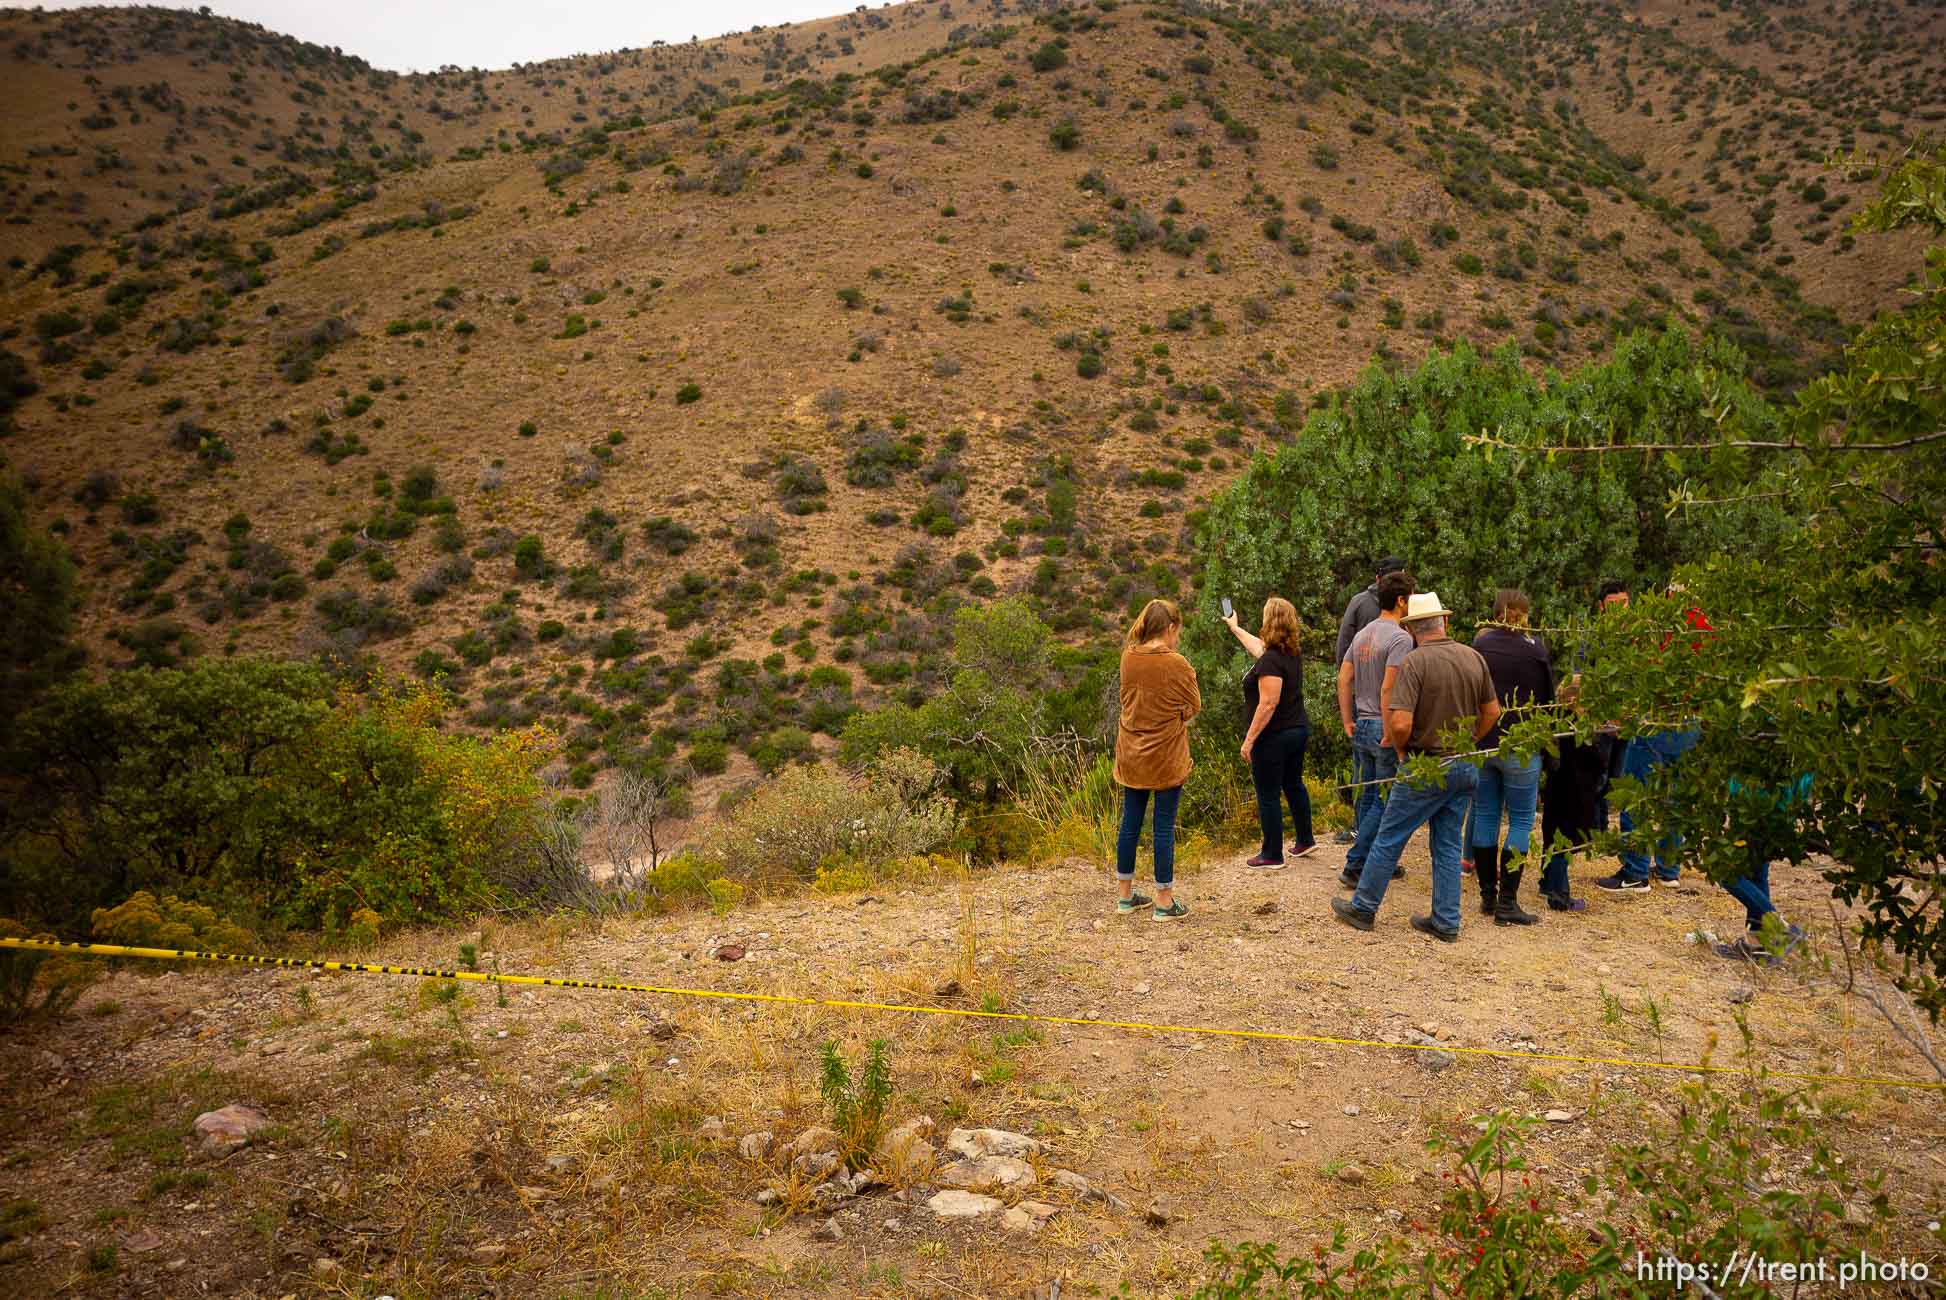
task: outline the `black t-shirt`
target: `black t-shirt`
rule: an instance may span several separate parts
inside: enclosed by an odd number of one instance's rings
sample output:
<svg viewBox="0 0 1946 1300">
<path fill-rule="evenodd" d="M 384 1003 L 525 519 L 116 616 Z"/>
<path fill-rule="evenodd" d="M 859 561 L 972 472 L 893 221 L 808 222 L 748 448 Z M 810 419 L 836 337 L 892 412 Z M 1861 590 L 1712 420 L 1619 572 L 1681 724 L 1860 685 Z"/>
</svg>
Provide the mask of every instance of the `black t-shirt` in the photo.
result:
<svg viewBox="0 0 1946 1300">
<path fill-rule="evenodd" d="M 1260 698 L 1260 680 L 1266 676 L 1281 678 L 1283 682 L 1278 702 L 1261 735 L 1308 724 L 1302 692 L 1302 669 L 1300 657 L 1266 646 L 1264 653 L 1243 678 L 1244 718 L 1246 729 L 1257 710 Z"/>
<path fill-rule="evenodd" d="M 1545 643 L 1534 635 L 1501 628 L 1481 630 L 1473 642 L 1473 648 L 1486 660 L 1496 692 L 1504 711 L 1501 721 L 1480 743 L 1482 748 L 1497 745 L 1506 726 L 1520 719 L 1530 706 L 1553 704 L 1556 697 L 1549 653 Z"/>
</svg>

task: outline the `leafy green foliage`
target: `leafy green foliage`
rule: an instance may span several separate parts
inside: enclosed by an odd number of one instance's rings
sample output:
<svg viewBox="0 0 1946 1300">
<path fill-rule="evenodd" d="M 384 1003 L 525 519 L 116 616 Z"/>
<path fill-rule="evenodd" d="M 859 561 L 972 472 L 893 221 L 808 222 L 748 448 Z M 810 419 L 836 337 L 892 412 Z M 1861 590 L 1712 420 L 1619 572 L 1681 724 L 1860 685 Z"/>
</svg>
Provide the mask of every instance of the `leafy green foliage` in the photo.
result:
<svg viewBox="0 0 1946 1300">
<path fill-rule="evenodd" d="M 1688 590 L 1678 598 L 1642 602 L 1600 622 L 1591 639 L 1596 661 L 1583 682 L 1588 716 L 1697 721 L 1702 743 L 1645 789 L 1628 788 L 1622 796 L 1651 838 L 1674 832 L 1714 879 L 1743 875 L 1753 859 L 1801 861 L 1816 852 L 1836 898 L 1861 907 L 1864 939 L 1889 946 L 1902 962 L 1902 983 L 1936 1020 L 1946 1007 L 1946 928 L 1936 864 L 1946 853 L 1946 729 L 1946 573 L 1939 520 L 1946 517 L 1946 208 L 1946 148 L 1908 155 L 1889 174 L 1881 197 L 1854 220 L 1857 231 L 1921 228 L 1934 238 L 1921 287 L 1904 311 L 1875 320 L 1847 347 L 1842 367 L 1806 386 L 1789 409 L 1758 413 L 1735 399 L 1734 381 L 1712 367 L 1698 378 L 1712 437 L 1703 448 L 1659 452 L 1678 485 L 1671 504 L 1683 514 L 1713 518 L 1770 492 L 1802 518 L 1786 564 L 1732 552 L 1702 557 L 1679 573 Z M 1670 441 L 1647 431 L 1612 448 L 1570 426 L 1534 433 L 1518 445 L 1532 459 L 1612 460 L 1614 451 Z M 1699 606 L 1717 630 L 1711 637 L 1683 636 L 1683 610 Z"/>
<path fill-rule="evenodd" d="M 9 473 L 0 476 L 0 625 L 8 629 L 6 654 L 0 660 L 0 747 L 5 744 L 14 722 L 39 692 L 73 669 L 80 653 L 69 641 L 75 602 L 75 569 L 65 546 L 29 520 L 27 496 L 17 477 Z"/>
<path fill-rule="evenodd" d="M 548 747 L 544 733 L 508 731 L 486 740 L 440 733 L 444 699 L 430 687 L 337 692 L 317 667 L 262 658 L 239 658 L 165 670 L 137 669 L 107 681 L 76 680 L 53 690 L 21 723 L 9 781 L 17 792 L 0 861 L 0 887 L 58 923 L 142 889 L 167 889 L 242 916 L 265 914 L 287 923 L 316 926 L 367 905 L 396 923 L 434 919 L 489 899 L 531 846 L 530 832 L 544 802 L 535 772 Z M 27 865 L 51 858 L 55 869 L 35 875 Z"/>
<path fill-rule="evenodd" d="M 1369 582 L 1378 557 L 1402 555 L 1423 589 L 1432 589 L 1466 621 L 1483 618 L 1498 587 L 1519 586 L 1534 598 L 1536 624 L 1550 624 L 1583 607 L 1605 577 L 1654 582 L 1680 563 L 1723 549 L 1769 555 L 1790 531 L 1781 510 L 1760 500 L 1701 518 L 1667 516 L 1645 505 L 1665 500 L 1680 480 L 1660 460 L 1635 458 L 1571 465 L 1539 458 L 1471 454 L 1465 440 L 1483 430 L 1589 429 L 1617 439 L 1648 429 L 1665 439 L 1701 443 L 1714 433 L 1695 372 L 1708 365 L 1724 376 L 1722 398 L 1762 425 L 1770 416 L 1760 397 L 1736 380 L 1740 360 L 1725 344 L 1697 343 L 1674 329 L 1625 337 L 1609 360 L 1565 376 L 1532 377 L 1509 347 L 1483 358 L 1465 346 L 1431 356 L 1416 371 L 1396 376 L 1374 366 L 1345 394 L 1312 414 L 1293 441 L 1251 464 L 1243 476 L 1213 500 L 1199 531 L 1207 606 L 1226 595 L 1248 610 L 1273 593 L 1293 600 L 1317 650 L 1328 645 L 1346 599 Z M 1235 643 L 1214 618 L 1192 619 L 1185 638 L 1191 658 L 1207 671 L 1230 661 Z"/>
<path fill-rule="evenodd" d="M 1384 1234 L 1347 1254 L 1347 1235 L 1341 1227 L 1328 1247 L 1285 1258 L 1269 1243 L 1213 1244 L 1204 1254 L 1216 1276 L 1194 1293 L 1194 1300 L 1247 1300 L 1258 1297 L 1359 1300 L 1412 1296 L 1649 1297 L 1671 1294 L 1677 1279 L 1641 1273 L 1639 1260 L 1708 1266 L 1710 1295 L 1755 1299 L 1772 1295 L 1775 1283 L 1725 1264 L 1732 1260 L 1798 1261 L 1851 1259 L 1883 1247 L 1888 1211 L 1879 1176 L 1860 1176 L 1826 1145 L 1814 1112 L 1796 1094 L 1754 1089 L 1740 1097 L 1689 1085 L 1672 1131 L 1647 1144 L 1613 1147 L 1601 1172 L 1586 1177 L 1580 1191 L 1599 1200 L 1600 1212 L 1585 1229 L 1569 1218 L 1559 1192 L 1529 1165 L 1525 1143 L 1537 1121 L 1503 1113 L 1428 1142 L 1429 1150 L 1451 1154 L 1455 1165 L 1434 1222 L 1414 1222 L 1410 1234 Z M 1803 1171 L 1784 1182 L 1777 1176 L 1786 1168 Z"/>
<path fill-rule="evenodd" d="M 835 1042 L 828 1041 L 820 1046 L 820 1091 L 833 1125 L 843 1143 L 843 1155 L 848 1168 L 861 1169 L 876 1152 L 885 1129 L 885 1113 L 893 1092 L 888 1043 L 883 1040 L 874 1040 L 867 1046 L 865 1058 L 855 1077 Z"/>
</svg>

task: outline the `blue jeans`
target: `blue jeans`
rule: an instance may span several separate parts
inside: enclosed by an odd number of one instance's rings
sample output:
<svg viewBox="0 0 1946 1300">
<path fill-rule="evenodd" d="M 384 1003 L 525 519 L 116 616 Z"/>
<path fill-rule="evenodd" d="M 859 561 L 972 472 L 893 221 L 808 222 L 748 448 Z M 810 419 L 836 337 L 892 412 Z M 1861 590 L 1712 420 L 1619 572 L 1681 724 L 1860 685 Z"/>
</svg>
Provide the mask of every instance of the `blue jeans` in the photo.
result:
<svg viewBox="0 0 1946 1300">
<path fill-rule="evenodd" d="M 1172 888 L 1175 824 L 1182 786 L 1154 791 L 1124 788 L 1122 814 L 1117 844 L 1117 874 L 1120 879 L 1132 881 L 1135 871 L 1135 859 L 1150 796 L 1154 795 L 1154 880 L 1157 888 Z"/>
<path fill-rule="evenodd" d="M 1724 889 L 1746 908 L 1748 929 L 1753 933 L 1761 930 L 1766 916 L 1776 911 L 1769 892 L 1769 862 L 1753 855 L 1751 871 L 1746 875 L 1723 883 Z"/>
<path fill-rule="evenodd" d="M 1675 762 L 1698 743 L 1700 731 L 1691 729 L 1651 733 L 1628 740 L 1623 763 L 1623 774 L 1639 783 L 1647 783 L 1655 769 Z M 1673 881 L 1680 877 L 1680 837 L 1666 837 L 1654 847 L 1654 870 L 1658 878 Z M 1635 881 L 1647 879 L 1650 872 L 1650 858 L 1638 850 L 1625 847 L 1620 858 L 1620 876 Z M 1628 809 L 1620 815 L 1620 830 L 1626 844 L 1635 827 L 1635 820 Z"/>
<path fill-rule="evenodd" d="M 1382 902 L 1406 842 L 1422 826 L 1430 824 L 1429 836 L 1432 859 L 1432 922 L 1445 931 L 1458 932 L 1461 922 L 1460 850 L 1466 806 L 1479 782 L 1480 769 L 1464 759 L 1445 762 L 1443 782 L 1434 786 L 1419 785 L 1403 779 L 1393 784 L 1376 836 L 1352 901 L 1355 907 L 1374 914 Z"/>
<path fill-rule="evenodd" d="M 1503 804 L 1507 823 L 1505 846 L 1507 852 L 1525 855 L 1529 850 L 1536 812 L 1541 771 L 1541 757 L 1535 754 L 1525 765 L 1507 757 L 1493 755 L 1484 760 L 1469 826 L 1469 842 L 1476 847 L 1492 848 L 1498 844 Z"/>
<path fill-rule="evenodd" d="M 1354 763 L 1354 782 L 1361 784 L 1355 809 L 1355 841 L 1346 858 L 1344 870 L 1353 875 L 1360 871 L 1371 850 L 1391 786 L 1364 783 L 1387 780 L 1397 773 L 1397 752 L 1383 743 L 1382 724 L 1378 718 L 1357 720 L 1352 739 Z"/>
<path fill-rule="evenodd" d="M 1283 802 L 1288 800 L 1292 815 L 1295 843 L 1301 847 L 1314 843 L 1311 802 L 1303 777 L 1304 756 L 1310 735 L 1308 724 L 1260 735 L 1252 749 L 1251 768 L 1263 839 L 1261 856 L 1280 861 L 1284 855 L 1282 839 Z"/>
</svg>

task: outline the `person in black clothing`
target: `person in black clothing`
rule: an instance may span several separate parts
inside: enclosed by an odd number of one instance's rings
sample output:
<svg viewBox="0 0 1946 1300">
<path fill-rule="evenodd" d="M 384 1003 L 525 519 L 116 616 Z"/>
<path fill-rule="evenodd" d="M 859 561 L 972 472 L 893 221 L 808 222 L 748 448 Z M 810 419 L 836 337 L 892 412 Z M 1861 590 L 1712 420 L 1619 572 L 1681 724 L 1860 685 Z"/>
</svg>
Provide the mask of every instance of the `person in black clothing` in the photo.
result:
<svg viewBox="0 0 1946 1300">
<path fill-rule="evenodd" d="M 1606 792 L 1614 776 L 1619 775 L 1621 759 L 1626 748 L 1609 728 L 1587 743 L 1571 737 L 1561 741 L 1557 763 L 1546 774 L 1541 793 L 1541 830 L 1548 854 L 1539 889 L 1551 910 L 1577 912 L 1585 910 L 1586 901 L 1572 897 L 1569 869 L 1570 852 L 1585 847 L 1595 832 L 1607 828 Z M 1625 583 L 1609 579 L 1600 586 L 1596 604 L 1597 615 L 1608 606 L 1628 603 L 1628 589 Z M 1578 671 L 1562 688 L 1558 699 L 1564 704 L 1574 704 L 1579 684 Z M 1579 667 L 1585 667 L 1589 661 L 1585 647 L 1578 655 Z M 1557 849 L 1557 839 L 1566 845 Z"/>
<path fill-rule="evenodd" d="M 1473 855 L 1483 911 L 1499 925 L 1531 925 L 1541 918 L 1520 908 L 1516 897 L 1529 853 L 1542 766 L 1539 753 L 1522 762 L 1512 756 L 1492 755 L 1484 759 L 1470 823 Z M 1497 725 L 1478 742 L 1483 750 L 1499 745 L 1508 726 L 1555 702 L 1553 673 L 1546 644 L 1526 628 L 1531 603 L 1522 591 L 1503 588 L 1495 598 L 1490 625 L 1476 636 L 1472 647 L 1486 660 L 1496 693 L 1505 711 Z M 1503 845 L 1500 830 L 1503 805 L 1506 819 L 1506 837 Z"/>
<path fill-rule="evenodd" d="M 1602 760 L 1602 768 L 1597 781 L 1592 825 L 1594 829 L 1607 830 L 1610 818 L 1607 795 L 1614 782 L 1622 776 L 1628 746 L 1610 727 L 1597 736 L 1595 744 Z M 1608 607 L 1629 605 L 1630 593 L 1627 584 L 1619 580 L 1607 580 L 1600 587 L 1596 609 L 1598 617 Z"/>
<path fill-rule="evenodd" d="M 1303 761 L 1310 734 L 1304 702 L 1298 619 L 1293 605 L 1281 597 L 1271 597 L 1263 607 L 1261 639 L 1243 630 L 1233 613 L 1225 622 L 1256 661 L 1243 680 L 1246 732 L 1239 753 L 1250 766 L 1256 792 L 1263 839 L 1260 852 L 1245 865 L 1262 870 L 1279 870 L 1286 864 L 1282 840 L 1283 800 L 1290 804 L 1294 830 L 1291 857 L 1303 857 L 1315 850 L 1310 799 L 1303 777 Z"/>
<path fill-rule="evenodd" d="M 1342 664 L 1352 642 L 1360 631 L 1379 616 L 1381 609 L 1378 598 L 1377 581 L 1390 573 L 1401 572 L 1407 568 L 1405 562 L 1397 556 L 1389 556 L 1378 562 L 1375 578 L 1372 584 L 1351 599 L 1342 617 L 1335 650 L 1334 668 Z"/>
</svg>

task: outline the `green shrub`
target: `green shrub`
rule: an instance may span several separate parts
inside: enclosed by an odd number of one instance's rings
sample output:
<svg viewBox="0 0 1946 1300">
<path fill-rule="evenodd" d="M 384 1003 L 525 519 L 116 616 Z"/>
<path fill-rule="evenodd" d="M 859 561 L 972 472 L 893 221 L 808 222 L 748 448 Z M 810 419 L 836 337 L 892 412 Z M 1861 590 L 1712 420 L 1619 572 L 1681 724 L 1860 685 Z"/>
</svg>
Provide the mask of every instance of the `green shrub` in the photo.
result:
<svg viewBox="0 0 1946 1300">
<path fill-rule="evenodd" d="M 92 960 L 30 951 L 0 949 L 0 1025 L 11 1025 L 33 1017 L 57 1017 L 69 1011 L 87 986 L 97 977 L 99 963 Z M 9 918 L 0 918 L 0 937 L 54 941 L 55 934 L 30 932 L 27 927 Z M 0 1240 L 4 1240 L 4 1231 L 0 1229 Z"/>
<path fill-rule="evenodd" d="M 1385 1228 L 1348 1252 L 1346 1229 L 1339 1227 L 1329 1246 L 1282 1258 L 1274 1244 L 1212 1244 L 1204 1254 L 1215 1276 L 1193 1293 L 1193 1300 L 1326 1300 L 1384 1300 L 1405 1295 L 1519 1296 L 1564 1300 L 1585 1296 L 1668 1294 L 1689 1288 L 1672 1278 L 1650 1279 L 1638 1272 L 1643 1260 L 1711 1269 L 1701 1280 L 1711 1295 L 1753 1297 L 1770 1295 L 1772 1283 L 1741 1276 L 1733 1261 L 1744 1259 L 1803 1261 L 1883 1257 L 1889 1213 L 1881 1175 L 1861 1175 L 1824 1143 L 1824 1123 L 1799 1094 L 1762 1089 L 1738 1097 L 1689 1083 L 1670 1130 L 1651 1133 L 1645 1143 L 1610 1147 L 1602 1168 L 1580 1180 L 1591 1209 L 1571 1216 L 1564 1189 L 1529 1165 L 1525 1148 L 1539 1121 L 1504 1112 L 1435 1137 L 1427 1146 L 1454 1161 L 1438 1209 L 1403 1233 Z"/>
<path fill-rule="evenodd" d="M 892 1097 L 893 1088 L 887 1043 L 879 1039 L 869 1043 L 863 1065 L 854 1078 L 835 1042 L 826 1041 L 820 1048 L 820 1093 L 830 1118 L 832 1129 L 839 1134 L 846 1168 L 860 1169 L 876 1155 L 885 1130 L 886 1109 Z"/>
<path fill-rule="evenodd" d="M 687 382 L 680 386 L 675 393 L 675 402 L 679 405 L 688 404 L 700 400 L 702 393 L 700 386 L 694 382 Z"/>
<path fill-rule="evenodd" d="M 53 854 L 65 864 L 56 889 L 36 898 L 50 921 L 75 925 L 88 911 L 144 890 L 194 897 L 226 909 L 263 913 L 286 924 L 317 927 L 362 905 L 404 924 L 447 918 L 490 900 L 516 901 L 505 892 L 532 846 L 545 799 L 536 773 L 551 745 L 543 732 L 507 730 L 485 740 L 441 731 L 445 699 L 432 688 L 377 686 L 365 693 L 339 692 L 316 666 L 256 658 L 195 661 L 183 669 L 132 669 L 107 682 L 79 681 L 56 688 L 22 721 L 19 742 L 32 816 L 15 818 L 5 869 L 14 872 L 28 853 Z M 184 917 L 158 904 L 158 921 L 173 925 Z M 33 883 L 17 877 L 4 882 L 17 894 Z"/>
<path fill-rule="evenodd" d="M 811 878 L 824 860 L 840 856 L 877 867 L 908 856 L 927 853 L 947 842 L 957 819 L 952 801 L 937 792 L 939 771 L 931 761 L 912 751 L 890 751 L 855 775 L 823 766 L 791 765 L 737 804 L 714 833 L 707 852 L 727 876 Z"/>
</svg>

